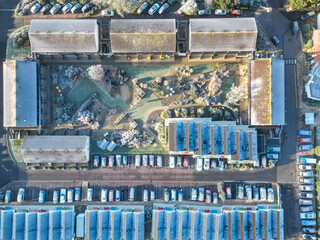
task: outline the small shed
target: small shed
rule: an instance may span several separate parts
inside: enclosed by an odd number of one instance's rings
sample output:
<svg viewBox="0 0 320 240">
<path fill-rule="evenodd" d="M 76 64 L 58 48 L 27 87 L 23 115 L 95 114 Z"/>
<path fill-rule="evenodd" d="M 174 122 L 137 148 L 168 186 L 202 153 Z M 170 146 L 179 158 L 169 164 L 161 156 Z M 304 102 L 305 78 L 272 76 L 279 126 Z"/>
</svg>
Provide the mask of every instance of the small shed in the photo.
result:
<svg viewBox="0 0 320 240">
<path fill-rule="evenodd" d="M 310 125 L 314 124 L 314 113 L 305 113 L 305 123 L 306 125 Z"/>
</svg>

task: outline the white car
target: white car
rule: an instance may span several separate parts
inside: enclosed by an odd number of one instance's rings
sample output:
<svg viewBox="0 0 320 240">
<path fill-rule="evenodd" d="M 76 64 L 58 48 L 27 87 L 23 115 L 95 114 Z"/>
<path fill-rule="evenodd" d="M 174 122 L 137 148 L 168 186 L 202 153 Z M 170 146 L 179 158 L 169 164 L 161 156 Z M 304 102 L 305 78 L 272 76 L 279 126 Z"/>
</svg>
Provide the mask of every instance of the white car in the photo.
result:
<svg viewBox="0 0 320 240">
<path fill-rule="evenodd" d="M 272 188 L 268 188 L 268 202 L 274 202 L 274 192 Z"/>
<path fill-rule="evenodd" d="M 311 171 L 303 171 L 298 173 L 300 174 L 299 175 L 303 177 L 312 177 L 313 176 L 313 172 Z"/>
<path fill-rule="evenodd" d="M 197 188 L 193 187 L 191 191 L 191 199 L 192 201 L 196 201 L 197 199 Z"/>
<path fill-rule="evenodd" d="M 220 9 L 216 9 L 215 11 L 215 15 L 227 15 L 227 11 Z"/>
<path fill-rule="evenodd" d="M 149 200 L 149 192 L 146 188 L 143 193 L 143 202 L 148 202 Z"/>
<path fill-rule="evenodd" d="M 36 3 L 31 9 L 32 10 L 30 10 L 32 14 L 33 14 L 37 13 L 41 8 L 43 6 L 39 3 Z"/>
<path fill-rule="evenodd" d="M 108 190 L 106 189 L 102 189 L 101 192 L 101 202 L 103 203 L 107 202 Z"/>
<path fill-rule="evenodd" d="M 299 165 L 299 170 L 312 170 L 312 165 L 308 165 L 303 164 Z"/>
<path fill-rule="evenodd" d="M 162 5 L 158 12 L 160 15 L 164 13 L 170 6 L 169 3 L 166 3 Z"/>
<path fill-rule="evenodd" d="M 170 156 L 169 159 L 169 167 L 171 168 L 175 168 L 175 156 Z"/>
<path fill-rule="evenodd" d="M 140 155 L 136 155 L 135 158 L 135 167 L 141 167 L 141 156 Z"/>
<path fill-rule="evenodd" d="M 74 193 L 73 189 L 68 189 L 67 195 L 67 199 L 68 203 L 72 203 L 73 201 Z"/>
<path fill-rule="evenodd" d="M 102 16 L 105 17 L 113 17 L 114 15 L 114 11 L 110 10 L 102 10 L 101 13 Z"/>
<path fill-rule="evenodd" d="M 300 178 L 300 182 L 306 184 L 313 184 L 314 183 L 314 179 L 312 178 Z"/>
<path fill-rule="evenodd" d="M 312 219 L 316 218 L 316 214 L 313 212 L 309 212 L 305 213 L 300 213 L 300 218 L 303 219 Z"/>
<path fill-rule="evenodd" d="M 300 191 L 313 191 L 314 190 L 314 186 L 312 185 L 300 185 L 299 188 Z"/>
<path fill-rule="evenodd" d="M 87 201 L 93 201 L 93 188 L 88 188 L 87 193 Z"/>
<path fill-rule="evenodd" d="M 25 196 L 25 188 L 20 188 L 18 192 L 17 201 L 19 203 L 20 203 L 24 202 Z"/>
<path fill-rule="evenodd" d="M 209 170 L 210 168 L 210 159 L 209 158 L 205 158 L 204 161 L 204 170 Z"/>
<path fill-rule="evenodd" d="M 160 7 L 161 6 L 157 3 L 155 3 L 149 10 L 148 12 L 150 16 L 151 15 L 152 15 L 157 12 Z"/>
<path fill-rule="evenodd" d="M 66 194 L 67 192 L 65 188 L 62 188 L 60 191 L 60 203 L 65 203 L 66 201 Z"/>
<path fill-rule="evenodd" d="M 265 201 L 266 199 L 266 188 L 265 187 L 261 187 L 260 190 L 260 200 Z"/>
<path fill-rule="evenodd" d="M 202 171 L 203 169 L 203 159 L 201 158 L 197 158 L 197 171 Z"/>
</svg>

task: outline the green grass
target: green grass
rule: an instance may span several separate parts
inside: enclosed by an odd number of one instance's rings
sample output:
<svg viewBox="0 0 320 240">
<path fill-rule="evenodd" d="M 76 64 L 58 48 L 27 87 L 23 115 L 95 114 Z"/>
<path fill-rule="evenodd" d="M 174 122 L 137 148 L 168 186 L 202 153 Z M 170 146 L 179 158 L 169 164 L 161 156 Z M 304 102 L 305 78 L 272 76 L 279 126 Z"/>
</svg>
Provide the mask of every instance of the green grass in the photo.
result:
<svg viewBox="0 0 320 240">
<path fill-rule="evenodd" d="M 69 92 L 68 97 L 68 99 L 73 102 L 76 106 L 78 109 L 93 93 L 97 93 L 100 99 L 106 104 L 110 107 L 114 107 L 118 105 L 121 108 L 125 111 L 126 111 L 130 108 L 129 107 L 122 99 L 118 98 L 113 99 L 106 93 L 97 86 L 93 81 L 86 77 L 85 77 L 80 80 L 80 82 Z"/>
<path fill-rule="evenodd" d="M 91 143 L 92 150 L 92 154 L 133 154 L 164 154 L 165 152 L 164 148 L 163 147 L 159 145 L 157 146 L 153 146 L 136 148 L 120 147 L 116 147 L 112 152 L 105 150 L 100 149 L 97 145 L 96 140 L 92 140 L 92 145 Z"/>
<path fill-rule="evenodd" d="M 31 48 L 29 47 L 24 47 L 14 48 L 13 45 L 13 40 L 10 36 L 7 40 L 6 55 L 6 59 L 22 59 L 20 58 L 28 57 L 31 53 Z"/>
<path fill-rule="evenodd" d="M 235 84 L 236 86 L 236 75 L 232 75 L 234 76 L 231 76 L 228 80 L 224 82 L 223 89 L 223 93 L 222 91 L 221 97 L 223 102 L 226 101 L 226 95 L 229 91 L 232 86 L 232 84 Z"/>
</svg>

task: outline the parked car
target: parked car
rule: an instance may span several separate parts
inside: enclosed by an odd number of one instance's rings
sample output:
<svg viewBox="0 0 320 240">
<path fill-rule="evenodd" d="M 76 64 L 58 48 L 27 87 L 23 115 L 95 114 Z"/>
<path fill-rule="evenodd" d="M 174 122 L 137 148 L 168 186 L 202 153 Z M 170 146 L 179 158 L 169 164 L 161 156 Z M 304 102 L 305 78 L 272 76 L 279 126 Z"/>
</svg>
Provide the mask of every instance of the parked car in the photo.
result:
<svg viewBox="0 0 320 240">
<path fill-rule="evenodd" d="M 116 155 L 116 165 L 118 166 L 122 166 L 122 156 L 120 155 Z"/>
<path fill-rule="evenodd" d="M 314 190 L 314 186 L 312 185 L 300 185 L 299 188 L 300 191 L 313 191 Z"/>
<path fill-rule="evenodd" d="M 197 188 L 193 187 L 191 191 L 191 199 L 192 201 L 196 201 L 197 199 Z"/>
<path fill-rule="evenodd" d="M 93 5 L 91 3 L 87 3 L 86 5 L 81 8 L 83 9 L 81 9 L 83 13 L 87 13 L 88 12 L 92 9 Z"/>
<path fill-rule="evenodd" d="M 148 2 L 145 2 L 138 8 L 137 13 L 137 14 L 141 14 L 148 8 L 149 4 Z"/>
<path fill-rule="evenodd" d="M 250 185 L 246 185 L 245 187 L 246 195 L 246 199 L 248 200 L 252 200 L 252 187 Z"/>
<path fill-rule="evenodd" d="M 206 200 L 205 198 L 206 203 L 211 203 L 212 199 L 212 194 L 210 189 L 207 189 L 205 193 L 206 193 Z"/>
<path fill-rule="evenodd" d="M 227 199 L 231 199 L 232 197 L 231 187 L 229 185 L 228 188 L 227 186 L 225 190 L 226 196 Z"/>
<path fill-rule="evenodd" d="M 312 170 L 313 169 L 312 165 L 300 164 L 298 168 L 300 169 L 298 170 Z"/>
<path fill-rule="evenodd" d="M 243 15 L 243 10 L 232 10 L 231 13 L 231 15 L 239 16 Z"/>
<path fill-rule="evenodd" d="M 165 188 L 164 193 L 164 200 L 165 202 L 169 202 L 170 198 L 170 192 L 168 188 Z"/>
<path fill-rule="evenodd" d="M 209 170 L 210 168 L 210 159 L 209 158 L 205 158 L 204 161 L 204 170 Z"/>
<path fill-rule="evenodd" d="M 148 12 L 150 16 L 151 15 L 152 15 L 157 12 L 160 7 L 161 6 L 157 3 L 155 3 L 149 10 Z"/>
<path fill-rule="evenodd" d="M 97 155 L 94 156 L 93 167 L 98 168 L 100 164 L 100 157 Z"/>
<path fill-rule="evenodd" d="M 299 200 L 299 205 L 312 205 L 312 200 L 300 199 Z"/>
<path fill-rule="evenodd" d="M 66 203 L 66 198 L 67 190 L 64 188 L 63 187 L 60 191 L 60 203 Z"/>
<path fill-rule="evenodd" d="M 311 206 L 301 206 L 300 208 L 300 212 L 311 212 L 313 209 L 313 207 Z"/>
<path fill-rule="evenodd" d="M 143 196 L 143 202 L 148 202 L 149 200 L 149 193 L 147 189 L 144 189 Z"/>
<path fill-rule="evenodd" d="M 120 202 L 121 200 L 121 190 L 117 189 L 115 192 L 115 200 L 116 202 Z"/>
<path fill-rule="evenodd" d="M 88 188 L 87 193 L 87 201 L 93 201 L 93 188 Z"/>
<path fill-rule="evenodd" d="M 102 156 L 101 159 L 101 166 L 103 167 L 107 167 L 107 157 L 106 156 Z"/>
<path fill-rule="evenodd" d="M 265 201 L 266 201 L 266 196 L 267 198 L 266 193 L 266 188 L 265 187 L 261 187 L 260 190 L 260 200 Z"/>
<path fill-rule="evenodd" d="M 106 189 L 102 189 L 101 192 L 101 197 L 100 198 L 102 203 L 103 203 L 107 202 L 108 190 Z"/>
<path fill-rule="evenodd" d="M 158 155 L 157 158 L 157 166 L 158 168 L 162 168 L 163 167 L 163 163 L 162 156 Z"/>
<path fill-rule="evenodd" d="M 267 153 L 266 155 L 268 159 L 275 159 L 275 160 L 279 159 L 279 154 L 277 153 Z"/>
<path fill-rule="evenodd" d="M 182 156 L 177 156 L 177 165 L 176 163 L 177 168 L 181 168 L 182 166 Z"/>
<path fill-rule="evenodd" d="M 30 10 L 32 14 L 36 14 L 41 8 L 43 6 L 39 3 L 37 3 L 33 6 L 32 7 Z"/>
<path fill-rule="evenodd" d="M 309 150 L 313 149 L 313 145 L 311 144 L 303 144 L 305 145 L 300 145 L 299 148 L 299 150 Z"/>
<path fill-rule="evenodd" d="M 273 37 L 272 35 L 271 41 L 275 44 L 273 45 L 279 46 L 280 45 L 280 41 L 278 37 L 275 35 Z"/>
<path fill-rule="evenodd" d="M 108 158 L 108 166 L 109 168 L 113 168 L 114 166 L 114 155 L 109 155 Z"/>
<path fill-rule="evenodd" d="M 309 212 L 305 213 L 300 213 L 300 218 L 303 219 L 315 219 L 316 218 L 316 214 L 313 212 Z"/>
<path fill-rule="evenodd" d="M 149 166 L 148 165 L 148 155 L 143 155 L 142 158 L 142 165 L 145 167 Z"/>
<path fill-rule="evenodd" d="M 272 188 L 268 188 L 267 190 L 268 194 L 268 202 L 274 202 L 274 192 Z"/>
<path fill-rule="evenodd" d="M 314 179 L 312 178 L 300 178 L 300 182 L 306 184 L 313 184 L 314 183 Z"/>
<path fill-rule="evenodd" d="M 215 11 L 215 15 L 227 15 L 227 11 L 220 9 L 216 9 Z"/>
<path fill-rule="evenodd" d="M 75 201 L 80 201 L 81 199 L 81 188 L 79 187 L 78 186 L 75 190 Z"/>
<path fill-rule="evenodd" d="M 169 9 L 170 6 L 169 3 L 164 3 L 166 4 L 163 4 L 160 8 L 158 12 L 160 15 L 164 13 L 167 9 Z"/>
<path fill-rule="evenodd" d="M 298 21 L 293 21 L 295 22 L 292 22 L 291 26 L 293 36 L 294 35 L 298 35 L 300 31 L 299 30 L 299 26 Z"/>
<path fill-rule="evenodd" d="M 12 197 L 12 191 L 11 190 L 7 190 L 5 196 L 5 202 L 6 204 L 10 204 Z"/>
<path fill-rule="evenodd" d="M 304 157 L 300 156 L 297 158 L 297 162 L 300 163 L 315 164 L 317 163 L 317 159 L 316 158 Z"/>
<path fill-rule="evenodd" d="M 197 171 L 202 171 L 203 169 L 203 159 L 201 158 L 197 158 Z"/>
<path fill-rule="evenodd" d="M 123 159 L 122 157 L 123 161 L 123 165 L 128 165 L 128 159 L 127 155 L 123 155 Z"/>
<path fill-rule="evenodd" d="M 67 195 L 67 199 L 68 203 L 72 203 L 73 201 L 74 193 L 73 189 L 68 189 Z"/>
<path fill-rule="evenodd" d="M 177 199 L 177 190 L 175 189 L 171 189 L 171 201 L 176 201 Z"/>
<path fill-rule="evenodd" d="M 304 177 L 312 177 L 313 176 L 313 172 L 311 171 L 301 171 L 300 173 L 299 171 L 299 176 Z"/>
<path fill-rule="evenodd" d="M 105 17 L 113 17 L 114 15 L 114 11 L 110 10 L 102 10 L 101 13 L 102 16 Z"/>
<path fill-rule="evenodd" d="M 183 167 L 189 167 L 189 157 L 188 156 L 184 156 L 183 159 Z"/>
<path fill-rule="evenodd" d="M 150 201 L 154 201 L 155 199 L 155 192 L 156 191 L 152 190 L 150 192 Z"/>
<path fill-rule="evenodd" d="M 297 134 L 303 136 L 312 136 L 312 131 L 310 130 L 300 130 L 302 129 L 298 130 Z"/>
<path fill-rule="evenodd" d="M 241 185 L 239 185 L 238 188 L 237 198 L 240 199 L 244 199 L 244 187 Z"/>
<path fill-rule="evenodd" d="M 267 148 L 267 152 L 275 152 L 279 153 L 281 150 L 280 146 L 268 146 Z"/>
<path fill-rule="evenodd" d="M 154 155 L 149 155 L 149 165 L 152 167 L 156 166 L 155 165 L 155 160 Z"/>
<path fill-rule="evenodd" d="M 302 143 L 311 143 L 312 142 L 311 138 L 301 137 L 300 139 L 299 137 L 299 142 Z"/>
<path fill-rule="evenodd" d="M 197 199 L 201 202 L 203 202 L 205 199 L 205 189 L 203 187 L 199 187 L 199 199 Z"/>
<path fill-rule="evenodd" d="M 300 198 L 309 198 L 310 199 L 314 197 L 312 196 L 314 196 L 312 192 L 300 192 L 299 195 Z"/>
<path fill-rule="evenodd" d="M 213 204 L 218 204 L 218 194 L 219 193 L 215 192 L 213 194 Z"/>
<path fill-rule="evenodd" d="M 73 4 L 69 3 L 68 3 L 62 8 L 62 12 L 65 14 L 69 12 L 73 6 Z"/>
<path fill-rule="evenodd" d="M 316 221 L 314 220 L 301 220 L 301 225 L 304 226 L 315 226 L 316 225 Z"/>
<path fill-rule="evenodd" d="M 41 8 L 40 13 L 43 15 L 47 13 L 51 8 L 52 7 L 51 4 L 46 4 L 45 6 Z"/>
<path fill-rule="evenodd" d="M 52 9 L 51 7 L 50 13 L 53 15 L 54 15 L 59 12 L 59 10 L 63 7 L 58 3 L 54 5 Z"/>
<path fill-rule="evenodd" d="M 303 239 L 312 240 L 316 240 L 317 238 L 318 237 L 314 234 L 303 234 L 302 237 Z"/>
<path fill-rule="evenodd" d="M 219 160 L 218 170 L 223 171 L 224 169 L 224 161 L 223 160 Z"/>
<path fill-rule="evenodd" d="M 309 12 L 301 16 L 301 20 L 305 20 L 309 18 L 314 15 L 316 14 L 314 13 L 316 12 L 313 11 Z"/>
<path fill-rule="evenodd" d="M 303 227 L 302 230 L 302 232 L 307 233 L 315 233 L 315 228 L 309 227 Z"/>
<path fill-rule="evenodd" d="M 216 169 L 217 167 L 217 160 L 215 159 L 211 159 L 211 168 Z"/>
<path fill-rule="evenodd" d="M 109 190 L 109 195 L 108 196 L 109 202 L 113 202 L 114 201 L 115 191 L 113 190 Z"/>
<path fill-rule="evenodd" d="M 56 204 L 59 202 L 59 191 L 58 190 L 54 190 L 53 195 L 53 203 Z"/>
<path fill-rule="evenodd" d="M 169 168 L 175 168 L 175 156 L 171 155 L 170 154 L 169 161 Z"/>
<path fill-rule="evenodd" d="M 17 202 L 20 203 L 24 202 L 25 196 L 25 188 L 20 188 L 18 192 L 17 198 Z"/>
<path fill-rule="evenodd" d="M 129 194 L 129 201 L 135 201 L 135 187 L 130 187 Z"/>
<path fill-rule="evenodd" d="M 210 16 L 212 12 L 210 11 L 212 10 L 199 10 L 198 13 L 198 15 L 204 16 L 205 15 Z"/>
<path fill-rule="evenodd" d="M 135 155 L 135 167 L 141 167 L 141 155 Z"/>
<path fill-rule="evenodd" d="M 255 186 L 253 188 L 253 200 L 258 201 L 259 199 L 259 188 Z"/>
<path fill-rule="evenodd" d="M 183 189 L 179 189 L 178 192 L 178 201 L 181 202 L 183 201 Z"/>
<path fill-rule="evenodd" d="M 82 6 L 79 2 L 77 5 L 76 3 L 76 5 L 72 7 L 71 11 L 73 14 L 77 13 L 81 10 Z"/>
<path fill-rule="evenodd" d="M 40 190 L 39 195 L 38 203 L 39 202 L 41 204 L 43 204 L 45 201 L 45 197 L 46 193 L 45 190 Z"/>
</svg>

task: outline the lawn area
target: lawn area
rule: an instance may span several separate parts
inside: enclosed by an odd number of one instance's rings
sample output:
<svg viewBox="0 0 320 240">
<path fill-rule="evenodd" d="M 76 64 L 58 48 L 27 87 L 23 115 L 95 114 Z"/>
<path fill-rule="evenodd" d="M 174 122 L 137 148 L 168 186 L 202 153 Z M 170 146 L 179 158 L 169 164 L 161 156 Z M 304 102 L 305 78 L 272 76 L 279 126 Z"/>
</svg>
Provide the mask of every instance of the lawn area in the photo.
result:
<svg viewBox="0 0 320 240">
<path fill-rule="evenodd" d="M 21 59 L 21 58 L 29 56 L 31 53 L 31 48 L 29 47 L 25 47 L 13 48 L 13 40 L 10 36 L 7 40 L 6 55 L 6 59 Z"/>
<path fill-rule="evenodd" d="M 232 84 L 235 84 L 236 86 L 236 75 L 232 75 L 234 76 L 231 76 L 228 80 L 224 82 L 223 89 L 223 93 L 222 91 L 221 97 L 223 102 L 226 101 L 226 95 L 229 91 L 232 86 Z"/>
<path fill-rule="evenodd" d="M 25 168 L 26 167 L 22 156 L 21 149 L 23 141 L 22 139 L 18 140 L 13 140 L 9 139 L 9 142 L 8 140 L 10 150 L 13 155 L 13 157 L 18 167 L 23 168 Z"/>
<path fill-rule="evenodd" d="M 137 154 L 164 154 L 165 152 L 164 148 L 160 145 L 156 146 L 153 146 L 136 148 L 120 147 L 116 147 L 112 152 L 112 154 L 132 154 L 132 155 Z M 97 145 L 96 140 L 92 140 L 92 154 L 111 154 L 109 151 L 100 149 Z"/>
<path fill-rule="evenodd" d="M 119 106 L 125 111 L 126 111 L 130 108 L 129 107 L 121 98 L 117 98 L 113 99 L 106 93 L 97 86 L 93 81 L 86 77 L 85 77 L 80 80 L 80 82 L 69 92 L 68 97 L 68 99 L 73 102 L 76 106 L 78 109 L 93 93 L 97 93 L 102 101 L 110 107 L 112 108 L 118 105 Z"/>
</svg>

